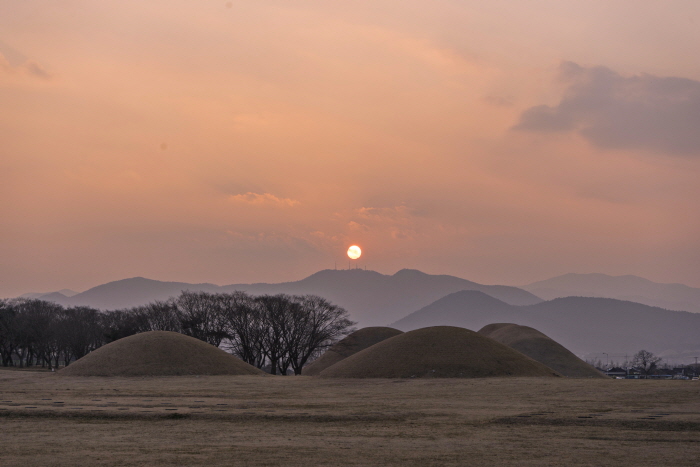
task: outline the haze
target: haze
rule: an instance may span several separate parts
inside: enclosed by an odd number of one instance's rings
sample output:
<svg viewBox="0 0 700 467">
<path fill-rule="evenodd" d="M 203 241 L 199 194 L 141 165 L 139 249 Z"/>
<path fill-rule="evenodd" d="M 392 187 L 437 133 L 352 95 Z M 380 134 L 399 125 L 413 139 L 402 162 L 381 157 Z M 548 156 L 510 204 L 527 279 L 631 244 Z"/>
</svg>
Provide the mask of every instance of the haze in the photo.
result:
<svg viewBox="0 0 700 467">
<path fill-rule="evenodd" d="M 294 281 L 321 269 L 347 266 L 346 248 L 355 243 L 364 251 L 358 265 L 386 273 L 405 268 L 458 276 L 482 283 L 523 284 L 570 272 L 639 275 L 658 282 L 681 282 L 700 288 L 700 182 L 700 3 L 693 1 L 546 1 L 510 2 L 379 0 L 344 3 L 317 1 L 99 1 L 0 0 L 0 297 L 66 288 L 81 290 L 112 280 L 138 276 L 171 281 L 227 283 Z"/>
</svg>

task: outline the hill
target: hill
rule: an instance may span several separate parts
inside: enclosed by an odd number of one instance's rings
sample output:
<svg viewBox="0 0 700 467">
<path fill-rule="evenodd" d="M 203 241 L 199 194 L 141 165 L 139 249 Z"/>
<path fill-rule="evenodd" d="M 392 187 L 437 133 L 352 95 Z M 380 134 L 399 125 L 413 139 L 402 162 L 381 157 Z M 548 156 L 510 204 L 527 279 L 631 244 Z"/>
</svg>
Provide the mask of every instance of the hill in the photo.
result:
<svg viewBox="0 0 700 467">
<path fill-rule="evenodd" d="M 445 295 L 461 290 L 478 290 L 511 304 L 520 305 L 539 303 L 541 299 L 528 292 L 511 286 L 485 285 L 446 275 L 430 275 L 414 270 L 404 269 L 393 275 L 383 275 L 376 271 L 354 270 L 323 270 L 299 281 L 275 284 L 236 284 L 221 286 L 210 284 L 193 284 L 177 282 L 164 282 L 137 277 L 103 284 L 71 297 L 54 300 L 64 306 L 84 305 L 102 309 L 118 309 L 142 305 L 155 300 L 162 300 L 179 295 L 182 290 L 215 292 L 232 292 L 238 290 L 254 294 L 312 294 L 319 295 L 348 310 L 353 320 L 363 327 L 381 325 L 399 319 L 409 311 L 427 305 Z"/>
<path fill-rule="evenodd" d="M 563 346 L 539 331 L 530 327 L 509 323 L 496 323 L 485 326 L 477 332 L 514 349 L 568 377 L 585 378 L 605 378 L 606 376 L 595 368 L 577 357 Z"/>
<path fill-rule="evenodd" d="M 603 274 L 578 274 L 570 273 L 520 287 L 546 300 L 570 296 L 578 296 L 608 298 L 631 301 L 673 310 L 700 312 L 700 289 L 677 283 L 671 284 L 656 283 L 646 279 L 632 275 L 614 276 Z"/>
<path fill-rule="evenodd" d="M 450 293 L 462 290 L 480 290 L 507 303 L 522 305 L 542 302 L 539 298 L 515 287 L 480 284 L 448 275 L 431 275 L 415 270 L 403 269 L 392 275 L 384 275 L 377 272 L 356 269 L 352 270 L 322 270 L 300 281 L 277 284 L 243 284 L 224 286 L 226 291 L 241 290 L 255 294 L 270 293 L 311 294 L 319 295 L 348 310 L 354 320 L 358 321 L 360 326 L 380 326 L 404 316 L 407 311 L 426 305 Z"/>
<path fill-rule="evenodd" d="M 391 324 L 395 328 L 406 331 L 437 324 L 479 329 L 491 323 L 512 323 L 535 328 L 558 342 L 577 355 L 605 352 L 619 356 L 631 355 L 642 348 L 659 354 L 674 355 L 700 351 L 700 314 L 680 311 L 672 311 L 633 302 L 602 298 L 574 297 L 560 298 L 528 306 L 515 306 L 473 293 L 460 292 L 443 298 Z"/>
<path fill-rule="evenodd" d="M 69 298 L 62 303 L 65 306 L 88 306 L 100 309 L 119 309 L 142 305 L 157 300 L 164 300 L 179 295 L 182 290 L 203 291 L 213 293 L 220 291 L 220 287 L 210 283 L 193 284 L 178 282 L 165 282 L 137 277 L 107 283 L 95 287 Z"/>
<path fill-rule="evenodd" d="M 263 372 L 218 348 L 197 339 L 177 333 L 165 331 L 153 331 L 133 335 L 113 342 L 97 349 L 59 371 L 58 374 L 66 376 L 164 376 L 187 375 L 263 375 Z"/>
<path fill-rule="evenodd" d="M 62 299 L 73 296 L 79 293 L 69 289 L 62 289 L 54 292 L 44 293 L 27 293 L 23 294 L 18 298 L 36 299 L 40 299 L 49 301 L 53 301 Z"/>
<path fill-rule="evenodd" d="M 385 327 L 368 327 L 357 330 L 335 344 L 327 350 L 317 359 L 303 368 L 302 375 L 313 376 L 317 375 L 326 368 L 360 351 L 386 339 L 402 333 L 403 332 L 393 328 Z"/>
<path fill-rule="evenodd" d="M 477 329 L 493 322 L 495 316 L 500 317 L 499 321 L 509 321 L 505 318 L 511 317 L 516 318 L 521 314 L 519 308 L 497 299 L 482 292 L 476 291 L 464 290 L 447 295 L 390 325 L 405 331 L 426 327 L 443 325 L 463 327 L 470 329 Z M 465 326 L 458 323 L 465 322 L 465 318 L 469 320 L 470 326 Z"/>
<path fill-rule="evenodd" d="M 365 349 L 320 372 L 320 377 L 345 378 L 433 378 L 463 378 L 509 376 L 559 376 L 553 370 L 498 342 L 467 329 L 445 326 L 436 326 L 416 330 L 394 336 Z"/>
</svg>

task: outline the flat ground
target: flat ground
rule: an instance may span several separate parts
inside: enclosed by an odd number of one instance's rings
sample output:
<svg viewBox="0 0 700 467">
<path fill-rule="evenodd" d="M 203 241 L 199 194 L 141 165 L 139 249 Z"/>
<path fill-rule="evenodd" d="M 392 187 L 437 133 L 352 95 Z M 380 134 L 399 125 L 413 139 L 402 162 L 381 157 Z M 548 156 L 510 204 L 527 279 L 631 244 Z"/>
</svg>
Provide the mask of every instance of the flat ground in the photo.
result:
<svg viewBox="0 0 700 467">
<path fill-rule="evenodd" d="M 132 378 L 116 377 L 63 377 L 44 372 L 0 370 L 0 466 L 104 465 L 458 465 L 700 465 L 700 381 L 587 380 L 556 378 L 415 379 L 389 380 L 339 380 L 302 377 L 232 376 Z"/>
</svg>

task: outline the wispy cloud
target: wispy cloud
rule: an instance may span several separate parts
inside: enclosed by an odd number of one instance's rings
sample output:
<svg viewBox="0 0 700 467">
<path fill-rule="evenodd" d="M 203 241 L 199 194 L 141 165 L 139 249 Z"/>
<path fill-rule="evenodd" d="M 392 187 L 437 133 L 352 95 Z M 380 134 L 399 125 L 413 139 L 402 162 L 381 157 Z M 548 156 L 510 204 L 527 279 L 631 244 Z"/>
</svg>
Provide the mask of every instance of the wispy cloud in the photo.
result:
<svg viewBox="0 0 700 467">
<path fill-rule="evenodd" d="M 40 64 L 32 60 L 28 60 L 18 65 L 13 65 L 8 61 L 4 55 L 0 53 L 0 72 L 7 75 L 13 75 L 17 76 L 26 75 L 44 80 L 51 80 L 51 75 Z"/>
<path fill-rule="evenodd" d="M 296 200 L 288 198 L 281 198 L 269 193 L 262 193 L 246 192 L 248 193 L 233 195 L 228 198 L 232 203 L 260 206 L 283 207 L 293 207 L 300 204 L 300 202 Z"/>
<path fill-rule="evenodd" d="M 348 222 L 347 227 L 352 231 L 357 231 L 368 232 L 374 230 L 382 231 L 387 233 L 394 239 L 410 239 L 415 237 L 417 233 L 417 221 L 411 209 L 403 205 L 390 207 L 361 207 L 354 210 L 352 214 L 353 221 Z"/>
<path fill-rule="evenodd" d="M 367 220 L 382 221 L 396 221 L 408 218 L 411 214 L 410 209 L 406 206 L 396 206 L 385 208 L 369 207 L 363 207 L 355 209 L 354 214 L 360 218 Z"/>
<path fill-rule="evenodd" d="M 677 77 L 662 77 L 646 74 L 625 77 L 606 67 L 583 67 L 571 62 L 564 62 L 560 68 L 561 78 L 569 85 L 557 106 L 538 105 L 523 112 L 515 129 L 534 132 L 577 132 L 594 145 L 608 149 L 643 149 L 663 153 L 700 155 L 700 81 Z"/>
<path fill-rule="evenodd" d="M 49 80 L 51 76 L 41 65 L 33 61 L 29 61 L 22 64 L 23 69 L 31 75 L 39 78 Z"/>
</svg>

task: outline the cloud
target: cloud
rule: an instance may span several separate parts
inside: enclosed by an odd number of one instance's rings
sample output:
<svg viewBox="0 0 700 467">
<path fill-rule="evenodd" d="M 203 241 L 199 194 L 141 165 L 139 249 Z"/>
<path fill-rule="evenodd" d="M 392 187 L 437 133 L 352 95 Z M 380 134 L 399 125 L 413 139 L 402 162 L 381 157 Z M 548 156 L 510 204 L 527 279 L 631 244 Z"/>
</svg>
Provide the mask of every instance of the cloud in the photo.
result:
<svg viewBox="0 0 700 467">
<path fill-rule="evenodd" d="M 533 132 L 577 132 L 594 145 L 607 149 L 640 149 L 663 153 L 700 155 L 700 81 L 676 77 L 662 77 L 646 74 L 625 77 L 605 67 L 583 67 L 571 62 L 563 62 L 560 68 L 560 76 L 568 86 L 559 104 L 555 106 L 538 105 L 524 111 L 514 129 Z"/>
<path fill-rule="evenodd" d="M 50 80 L 51 76 L 41 65 L 34 61 L 28 60 L 18 65 L 13 66 L 7 58 L 0 52 L 0 72 L 6 75 L 27 75 L 44 80 Z"/>
<path fill-rule="evenodd" d="M 512 107 L 514 104 L 514 100 L 512 97 L 508 97 L 489 95 L 482 98 L 482 101 L 492 106 L 497 107 Z"/>
<path fill-rule="evenodd" d="M 353 220 L 347 224 L 348 228 L 354 231 L 359 231 L 368 232 L 374 230 L 385 232 L 393 239 L 412 239 L 417 236 L 418 220 L 410 208 L 404 205 L 390 207 L 361 207 L 353 210 L 352 216 L 360 222 Z"/>
<path fill-rule="evenodd" d="M 376 221 L 389 221 L 394 222 L 407 220 L 410 217 L 411 213 L 409 208 L 405 206 L 395 206 L 387 208 L 367 207 L 363 207 L 355 209 L 354 214 L 362 219 Z"/>
<path fill-rule="evenodd" d="M 247 192 L 247 193 L 229 196 L 229 200 L 234 203 L 261 206 L 288 207 L 292 207 L 300 204 L 299 201 L 287 198 L 281 198 L 269 193 L 258 194 L 260 193 Z"/>
<path fill-rule="evenodd" d="M 47 80 L 51 78 L 50 74 L 40 65 L 33 61 L 28 61 L 21 66 L 30 74 L 36 77 Z"/>
<path fill-rule="evenodd" d="M 9 72 L 13 69 L 12 68 L 9 62 L 1 52 L 0 55 L 0 69 L 4 72 Z"/>
</svg>

